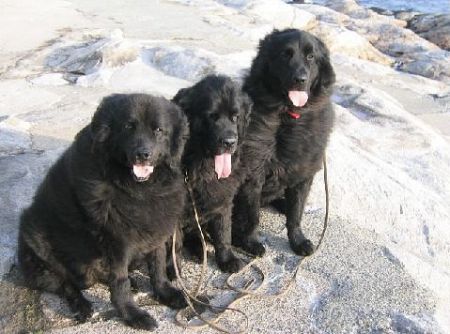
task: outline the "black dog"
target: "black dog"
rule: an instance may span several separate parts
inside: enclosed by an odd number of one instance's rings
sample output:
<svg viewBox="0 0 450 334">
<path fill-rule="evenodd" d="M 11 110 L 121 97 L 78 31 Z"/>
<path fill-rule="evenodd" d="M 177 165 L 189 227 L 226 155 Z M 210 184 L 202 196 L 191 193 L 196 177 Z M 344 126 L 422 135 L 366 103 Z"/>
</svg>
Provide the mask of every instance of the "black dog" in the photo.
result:
<svg viewBox="0 0 450 334">
<path fill-rule="evenodd" d="M 130 289 L 128 270 L 132 262 L 145 258 L 149 262 L 159 261 L 166 264 L 166 243 L 182 215 L 186 196 L 180 166 L 181 158 L 188 129 L 187 121 L 182 111 L 174 104 L 164 99 L 142 94 L 128 95 L 114 95 L 104 98 L 97 110 L 91 123 L 78 134 L 75 141 L 51 169 L 35 195 L 34 202 L 22 215 L 19 236 L 19 262 L 26 281 L 34 288 L 53 292 L 65 297 L 80 320 L 86 320 L 92 313 L 91 305 L 79 291 L 99 282 L 107 284 L 110 290 L 112 302 L 123 319 L 130 326 L 150 330 L 158 325 L 150 315 L 135 304 Z M 152 279 L 156 293 L 160 300 L 173 307 L 184 307 L 185 303 L 180 291 L 171 286 L 167 278 L 164 264 L 161 270 L 155 267 Z"/>
<path fill-rule="evenodd" d="M 233 218 L 233 243 L 256 255 L 262 255 L 265 250 L 262 244 L 256 240 L 255 230 L 259 222 L 259 208 L 285 196 L 283 203 L 290 245 L 294 252 L 300 255 L 310 255 L 314 250 L 312 243 L 302 233 L 300 224 L 305 203 L 315 174 L 321 167 L 324 153 L 335 116 L 330 101 L 335 75 L 330 63 L 328 50 L 320 40 L 309 33 L 293 29 L 281 31 L 275 30 L 260 42 L 258 54 L 254 60 L 249 75 L 245 78 L 244 89 L 252 98 L 254 105 L 247 136 L 244 145 L 243 162 L 246 168 L 247 178 L 235 199 Z"/>
<path fill-rule="evenodd" d="M 213 243 L 215 250 L 216 261 L 220 269 L 226 272 L 237 272 L 244 263 L 234 255 L 231 249 L 231 218 L 233 198 L 240 184 L 239 179 L 236 174 L 240 164 L 241 144 L 248 121 L 251 107 L 250 99 L 242 91 L 240 87 L 227 77 L 211 75 L 206 77 L 195 85 L 189 88 L 180 90 L 174 98 L 175 102 L 180 105 L 188 117 L 190 126 L 190 137 L 187 143 L 183 157 L 183 166 L 187 170 L 190 184 L 193 190 L 194 198 L 200 214 L 202 223 L 206 226 Z M 185 221 L 183 225 L 184 237 L 184 245 L 198 255 L 200 243 L 198 231 L 196 231 L 191 200 L 188 198 L 185 214 Z"/>
</svg>

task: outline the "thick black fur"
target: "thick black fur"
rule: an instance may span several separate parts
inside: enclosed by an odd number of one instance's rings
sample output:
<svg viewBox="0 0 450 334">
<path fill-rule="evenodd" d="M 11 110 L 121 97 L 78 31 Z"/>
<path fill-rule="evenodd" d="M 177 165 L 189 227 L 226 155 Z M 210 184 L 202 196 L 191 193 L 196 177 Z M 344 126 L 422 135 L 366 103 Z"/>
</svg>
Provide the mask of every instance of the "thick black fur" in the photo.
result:
<svg viewBox="0 0 450 334">
<path fill-rule="evenodd" d="M 134 261 L 145 260 L 160 265 L 152 267 L 152 280 L 158 299 L 172 307 L 184 307 L 185 303 L 181 292 L 172 286 L 166 276 L 166 243 L 182 215 L 186 196 L 180 164 L 188 129 L 187 120 L 181 110 L 173 103 L 165 99 L 142 94 L 114 95 L 104 98 L 97 110 L 90 125 L 81 130 L 74 142 L 50 170 L 37 191 L 32 204 L 22 215 L 19 236 L 19 263 L 26 280 L 32 288 L 53 292 L 65 297 L 80 320 L 85 320 L 92 315 L 91 303 L 83 297 L 81 291 L 99 281 L 109 286 L 112 302 L 125 323 L 133 327 L 150 330 L 157 326 L 156 321 L 133 301 L 128 274 L 129 267 Z M 155 166 L 147 181 L 137 179 L 132 173 L 132 165 L 138 162 Z"/>
<path fill-rule="evenodd" d="M 201 219 L 201 223 L 205 226 L 210 236 L 215 249 L 216 260 L 220 269 L 226 272 L 237 272 L 244 263 L 234 255 L 231 249 L 231 218 L 233 198 L 240 184 L 239 179 L 235 173 L 239 170 L 241 155 L 241 146 L 249 118 L 251 103 L 249 98 L 230 78 L 223 76 L 210 75 L 191 87 L 179 91 L 173 100 L 184 110 L 189 120 L 190 128 L 190 135 L 182 161 L 183 167 L 188 173 L 189 181 Z M 191 199 L 188 197 L 183 225 L 184 237 L 184 245 L 198 254 L 201 244 L 194 217 Z M 214 155 L 226 152 L 232 153 L 232 174 L 227 178 L 218 179 L 214 167 Z"/>
<path fill-rule="evenodd" d="M 293 29 L 280 31 L 275 30 L 264 38 L 260 43 L 258 53 L 252 64 L 249 75 L 245 79 L 243 90 L 252 98 L 254 105 L 249 126 L 244 144 L 243 163 L 246 169 L 247 178 L 235 199 L 233 215 L 233 243 L 256 255 L 262 255 L 265 250 L 263 246 L 257 239 L 255 230 L 259 223 L 259 208 L 276 200 L 279 207 L 280 198 L 285 198 L 284 205 L 289 241 L 294 252 L 300 255 L 310 255 L 314 250 L 312 243 L 304 236 L 300 224 L 305 203 L 315 174 L 322 167 L 322 160 L 334 119 L 334 114 L 330 100 L 335 76 L 326 46 L 317 38 L 309 33 Z M 307 104 L 302 107 L 295 107 L 287 96 L 289 90 L 303 90 L 308 92 L 309 98 Z M 287 111 L 299 113 L 301 118 L 294 119 Z"/>
</svg>

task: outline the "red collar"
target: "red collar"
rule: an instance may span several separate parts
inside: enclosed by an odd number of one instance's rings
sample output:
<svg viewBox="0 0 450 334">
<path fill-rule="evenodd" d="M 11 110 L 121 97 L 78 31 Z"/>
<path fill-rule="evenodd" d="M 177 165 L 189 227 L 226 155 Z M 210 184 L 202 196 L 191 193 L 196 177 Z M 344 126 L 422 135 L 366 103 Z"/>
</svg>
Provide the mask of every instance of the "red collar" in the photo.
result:
<svg viewBox="0 0 450 334">
<path fill-rule="evenodd" d="M 301 114 L 290 110 L 287 110 L 288 115 L 293 119 L 299 119 L 301 116 Z"/>
</svg>

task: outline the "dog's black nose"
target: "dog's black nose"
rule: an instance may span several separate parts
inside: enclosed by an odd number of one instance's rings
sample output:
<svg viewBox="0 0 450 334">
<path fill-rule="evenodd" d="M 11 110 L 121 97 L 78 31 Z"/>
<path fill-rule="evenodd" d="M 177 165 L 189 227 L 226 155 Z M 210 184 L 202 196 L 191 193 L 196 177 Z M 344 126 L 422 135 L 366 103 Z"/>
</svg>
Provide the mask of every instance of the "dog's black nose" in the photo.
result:
<svg viewBox="0 0 450 334">
<path fill-rule="evenodd" d="M 148 160 L 150 156 L 150 151 L 147 149 L 141 148 L 136 150 L 136 159 L 141 161 L 144 160 Z"/>
<path fill-rule="evenodd" d="M 295 85 L 296 84 L 302 84 L 302 85 L 306 83 L 307 79 L 307 75 L 305 74 L 299 74 L 301 75 L 296 75 L 293 80 L 294 80 Z"/>
<path fill-rule="evenodd" d="M 228 148 L 232 147 L 237 141 L 238 140 L 234 137 L 227 137 L 229 138 L 224 138 L 222 141 L 223 145 Z"/>
</svg>

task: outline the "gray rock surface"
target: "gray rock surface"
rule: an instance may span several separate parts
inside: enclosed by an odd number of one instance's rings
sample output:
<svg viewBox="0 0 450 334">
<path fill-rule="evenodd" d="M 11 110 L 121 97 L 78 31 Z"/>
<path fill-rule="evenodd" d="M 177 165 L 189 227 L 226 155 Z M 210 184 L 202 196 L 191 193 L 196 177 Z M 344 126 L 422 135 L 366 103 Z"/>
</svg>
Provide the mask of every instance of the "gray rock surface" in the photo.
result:
<svg viewBox="0 0 450 334">
<path fill-rule="evenodd" d="M 259 294 L 272 297 L 248 297 L 233 305 L 248 314 L 250 333 L 450 333 L 450 205 L 450 120 L 449 53 L 407 29 L 405 20 L 380 15 L 349 0 L 328 1 L 329 7 L 307 4 L 289 5 L 279 0 L 194 0 L 138 1 L 126 6 L 118 2 L 71 0 L 24 0 L 18 2 L 6 1 L 6 9 L 0 12 L 0 22 L 8 22 L 6 33 L 0 35 L 0 288 L 0 333 L 17 333 L 21 330 L 54 333 L 136 333 L 115 318 L 106 287 L 98 285 L 83 293 L 93 302 L 96 314 L 89 323 L 77 324 L 64 301 L 51 294 L 41 294 L 25 289 L 14 266 L 20 211 L 30 203 L 34 192 L 50 166 L 89 120 L 102 97 L 113 92 L 147 92 L 170 97 L 180 88 L 189 85 L 206 73 L 225 73 L 239 80 L 245 74 L 254 55 L 258 39 L 272 29 L 293 26 L 318 34 L 329 46 L 337 76 L 335 95 L 336 125 L 327 150 L 331 201 L 330 223 L 323 245 L 314 256 L 304 260 L 292 287 L 284 291 L 300 259 L 292 253 L 287 242 L 284 217 L 268 209 L 262 211 L 262 238 L 269 254 L 253 263 L 265 273 L 264 282 L 254 269 L 241 273 L 236 280 L 254 279 L 252 287 L 260 286 Z M 139 288 L 135 299 L 160 322 L 156 333 L 187 333 L 194 332 L 175 326 L 175 312 L 155 303 L 147 273 L 134 272 Z M 319 172 L 307 203 L 304 224 L 309 236 L 317 243 L 324 215 L 324 196 L 322 176 Z M 225 305 L 237 296 L 223 286 L 228 275 L 219 272 L 210 253 L 205 292 L 215 304 Z M 185 260 L 182 267 L 186 284 L 190 287 L 197 283 L 200 267 Z M 243 322 L 242 315 L 227 313 L 219 323 L 236 330 Z M 41 22 L 41 31 L 32 31 L 33 40 L 20 32 L 36 23 Z M 212 329 L 205 327 L 198 333 L 214 333 Z"/>
<path fill-rule="evenodd" d="M 420 15 L 417 15 L 408 20 L 408 25 L 407 27 L 422 37 L 428 40 L 445 50 L 450 51 L 450 14 L 424 14 Z"/>
</svg>

